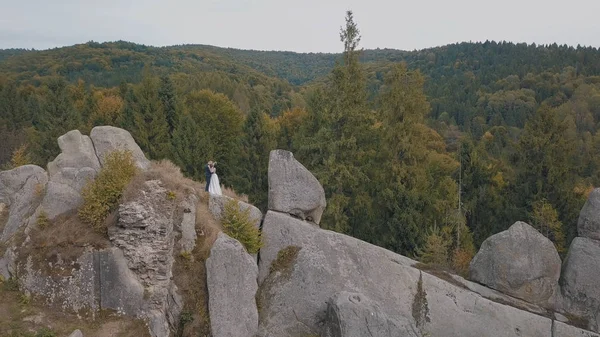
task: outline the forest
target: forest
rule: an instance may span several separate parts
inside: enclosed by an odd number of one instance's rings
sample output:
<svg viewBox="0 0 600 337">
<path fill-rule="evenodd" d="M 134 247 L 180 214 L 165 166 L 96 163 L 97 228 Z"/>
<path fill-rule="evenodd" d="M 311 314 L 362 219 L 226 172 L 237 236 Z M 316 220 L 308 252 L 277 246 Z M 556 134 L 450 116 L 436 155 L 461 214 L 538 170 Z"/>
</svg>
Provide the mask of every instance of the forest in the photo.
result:
<svg viewBox="0 0 600 337">
<path fill-rule="evenodd" d="M 188 177 L 203 180 L 203 165 L 210 159 L 217 161 L 221 182 L 248 196 L 250 201 L 264 210 L 267 203 L 267 170 L 269 150 L 280 148 L 293 151 L 297 159 L 316 175 L 325 188 L 328 204 L 322 223 L 328 229 L 341 232 L 406 255 L 464 271 L 478 246 L 489 236 L 505 229 L 518 220 L 527 221 L 554 242 L 563 256 L 576 233 L 577 216 L 590 191 L 600 183 L 600 51 L 596 48 L 502 42 L 462 43 L 416 51 L 403 51 L 387 49 L 361 50 L 359 27 L 349 11 L 340 33 L 340 54 L 307 54 L 239 50 L 200 45 L 153 47 L 123 41 L 104 43 L 94 42 L 42 51 L 18 49 L 0 50 L 0 168 L 7 169 L 32 162 L 43 167 L 59 153 L 56 138 L 74 128 L 86 133 L 96 125 L 112 125 L 128 129 L 149 158 L 173 160 Z"/>
</svg>

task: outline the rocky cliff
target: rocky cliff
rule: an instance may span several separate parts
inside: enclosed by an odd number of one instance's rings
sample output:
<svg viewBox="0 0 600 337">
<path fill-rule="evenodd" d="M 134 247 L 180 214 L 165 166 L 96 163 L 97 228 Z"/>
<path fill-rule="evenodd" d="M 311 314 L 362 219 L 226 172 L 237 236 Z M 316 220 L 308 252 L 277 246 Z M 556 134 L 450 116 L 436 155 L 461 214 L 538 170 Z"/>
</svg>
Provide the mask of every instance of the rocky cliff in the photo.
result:
<svg viewBox="0 0 600 337">
<path fill-rule="evenodd" d="M 109 309 L 120 315 L 136 317 L 144 321 L 151 336 L 190 335 L 181 327 L 190 320 L 188 309 L 193 297 L 206 299 L 207 317 L 195 320 L 213 337 L 252 337 L 457 336 L 598 336 L 600 299 L 598 288 L 600 264 L 600 190 L 595 190 L 582 210 L 579 222 L 579 237 L 574 241 L 563 264 L 553 244 L 528 224 L 520 222 L 486 240 L 470 265 L 470 281 L 455 275 L 422 269 L 416 261 L 351 237 L 319 228 L 321 217 L 326 205 L 323 189 L 316 178 L 287 151 L 272 150 L 269 160 L 269 208 L 264 216 L 255 206 L 238 201 L 239 210 L 250 213 L 254 226 L 260 227 L 263 245 L 257 257 L 250 255 L 241 243 L 217 229 L 210 240 L 204 222 L 218 222 L 230 197 L 206 195 L 186 179 L 174 184 L 172 174 L 158 174 L 126 131 L 110 127 L 93 128 L 90 138 L 73 130 L 58 139 L 62 153 L 45 169 L 29 165 L 0 173 L 0 273 L 5 280 L 16 280 L 21 292 L 43 300 L 47 306 L 76 313 L 84 320 L 95 320 L 100 312 Z M 47 217 L 55 228 L 73 228 L 73 213 L 81 204 L 81 188 L 102 169 L 106 155 L 114 149 L 127 149 L 133 152 L 138 167 L 147 173 L 136 179 L 114 214 L 105 236 L 84 235 L 55 247 L 41 249 L 36 245 L 49 231 L 40 228 L 39 216 Z M 190 267 L 197 255 L 202 265 L 202 273 Z M 196 252 L 206 250 L 206 259 Z M 203 309 L 194 302 L 193 310 Z"/>
</svg>

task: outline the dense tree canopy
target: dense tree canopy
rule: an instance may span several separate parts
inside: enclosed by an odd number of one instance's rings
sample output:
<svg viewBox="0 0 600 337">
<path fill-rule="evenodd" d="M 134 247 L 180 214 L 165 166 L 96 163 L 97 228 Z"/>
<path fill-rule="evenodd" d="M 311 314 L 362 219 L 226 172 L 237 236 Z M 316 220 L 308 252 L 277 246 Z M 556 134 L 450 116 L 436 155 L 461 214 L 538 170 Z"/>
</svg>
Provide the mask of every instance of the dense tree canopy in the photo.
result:
<svg viewBox="0 0 600 337">
<path fill-rule="evenodd" d="M 517 44 L 504 42 L 464 43 L 412 52 L 360 49 L 360 29 L 349 11 L 340 33 L 342 54 L 307 54 L 249 51 L 194 45 L 158 48 L 122 42 L 84 44 L 44 51 L 0 50 L 0 167 L 8 168 L 30 162 L 44 166 L 58 154 L 57 137 L 74 128 L 86 133 L 95 125 L 115 125 L 129 130 L 146 154 L 153 159 L 167 158 L 178 164 L 186 175 L 201 180 L 205 161 L 215 160 L 223 183 L 249 195 L 249 200 L 264 209 L 267 204 L 267 172 L 269 151 L 278 147 L 290 150 L 323 184 L 328 202 L 322 225 L 410 256 L 417 254 L 463 271 L 480 242 L 520 220 L 528 221 L 554 242 L 563 254 L 576 233 L 577 216 L 591 188 L 600 184 L 600 53 L 596 48 Z"/>
</svg>

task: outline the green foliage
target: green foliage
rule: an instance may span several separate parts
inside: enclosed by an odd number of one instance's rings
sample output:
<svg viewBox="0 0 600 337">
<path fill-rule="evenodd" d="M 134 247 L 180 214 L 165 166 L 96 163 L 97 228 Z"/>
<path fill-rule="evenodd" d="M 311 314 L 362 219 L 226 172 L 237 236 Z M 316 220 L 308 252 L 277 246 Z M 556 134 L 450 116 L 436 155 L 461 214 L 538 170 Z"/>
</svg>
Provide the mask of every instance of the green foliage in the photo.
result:
<svg viewBox="0 0 600 337">
<path fill-rule="evenodd" d="M 38 215 L 36 222 L 37 226 L 42 230 L 46 228 L 50 225 L 50 222 L 45 211 L 43 209 Z"/>
<path fill-rule="evenodd" d="M 105 163 L 103 167 L 98 174 L 95 180 L 89 182 L 83 189 L 82 194 L 84 202 L 78 213 L 80 219 L 94 228 L 100 231 L 104 230 L 104 221 L 111 211 L 117 206 L 120 199 L 125 188 L 137 172 L 136 164 L 130 151 L 123 151 L 117 150 L 107 155 Z"/>
<path fill-rule="evenodd" d="M 564 255 L 566 252 L 565 236 L 562 223 L 559 221 L 557 212 L 547 200 L 543 200 L 533 203 L 533 211 L 531 215 L 531 224 L 541 233 L 553 242 L 559 254 Z"/>
<path fill-rule="evenodd" d="M 232 199 L 227 201 L 224 206 L 223 216 L 221 222 L 224 233 L 240 242 L 250 254 L 257 254 L 263 244 L 259 229 L 255 226 L 257 219 L 252 219 L 250 215 L 250 209 L 248 208 L 242 210 L 239 204 L 236 200 Z"/>
<path fill-rule="evenodd" d="M 433 228 L 427 236 L 424 248 L 419 252 L 419 260 L 423 263 L 430 266 L 437 267 L 447 267 L 449 263 L 448 251 L 450 242 L 445 238 L 443 236 L 438 228 Z"/>
<path fill-rule="evenodd" d="M 177 197 L 176 193 L 173 191 L 167 191 L 167 192 L 166 196 L 167 200 L 172 201 L 176 199 Z"/>
<path fill-rule="evenodd" d="M 293 265 L 301 248 L 297 246 L 287 246 L 278 252 L 276 260 L 271 264 L 270 269 L 270 273 L 279 272 L 283 272 L 288 271 Z"/>
</svg>

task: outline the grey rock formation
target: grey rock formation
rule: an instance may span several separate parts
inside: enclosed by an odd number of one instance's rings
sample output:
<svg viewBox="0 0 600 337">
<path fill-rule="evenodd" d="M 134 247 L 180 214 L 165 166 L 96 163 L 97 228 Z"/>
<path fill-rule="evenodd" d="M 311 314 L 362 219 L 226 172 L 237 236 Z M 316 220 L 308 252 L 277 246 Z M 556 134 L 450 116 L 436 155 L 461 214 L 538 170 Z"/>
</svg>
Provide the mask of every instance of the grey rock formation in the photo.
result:
<svg viewBox="0 0 600 337">
<path fill-rule="evenodd" d="M 600 335 L 596 333 L 578 328 L 558 321 L 553 321 L 552 332 L 551 337 L 600 337 Z"/>
<path fill-rule="evenodd" d="M 210 255 L 206 262 L 207 282 L 209 297 L 209 308 L 212 336 L 217 337 L 254 337 L 258 328 L 258 314 L 255 299 L 257 288 L 257 267 L 254 261 L 239 242 L 221 232 L 213 245 Z"/>
<path fill-rule="evenodd" d="M 8 247 L 0 259 L 0 274 L 5 280 L 16 277 L 16 255 L 15 253 L 16 247 L 12 246 Z"/>
<path fill-rule="evenodd" d="M 28 256 L 26 264 L 18 266 L 19 282 L 21 287 L 30 293 L 41 296 L 45 299 L 48 304 L 58 306 L 64 310 L 68 311 L 81 312 L 100 309 L 96 299 L 96 294 L 98 290 L 97 283 L 97 255 L 92 251 L 88 251 L 80 256 L 75 263 L 65 263 L 60 261 L 53 263 L 46 261 L 35 261 L 33 256 Z M 48 270 L 52 271 L 50 274 Z"/>
<path fill-rule="evenodd" d="M 315 226 L 279 213 L 268 212 L 265 217 L 262 234 L 266 244 L 261 250 L 259 293 L 260 311 L 259 336 L 279 337 L 309 335 L 319 335 L 327 310 L 327 300 L 334 297 L 342 291 L 361 293 L 379 306 L 381 313 L 393 318 L 405 318 L 410 325 L 419 327 L 419 333 L 424 336 L 514 336 L 551 337 L 552 320 L 509 306 L 493 302 L 475 293 L 418 270 L 411 266 L 415 261 L 361 241 L 341 234 L 319 229 Z M 278 259 L 278 252 L 290 246 L 300 247 L 295 257 Z M 273 261 L 278 262 L 271 268 Z"/>
<path fill-rule="evenodd" d="M 96 171 L 100 170 L 100 164 L 90 137 L 83 135 L 77 130 L 72 130 L 58 138 L 58 144 L 61 152 L 52 162 L 48 163 L 48 173 L 51 177 L 57 173 L 63 168 L 77 168 L 88 167 Z"/>
<path fill-rule="evenodd" d="M 99 269 L 100 271 L 99 279 L 100 307 L 104 309 L 113 309 L 119 313 L 133 316 L 137 316 L 143 312 L 144 292 L 144 287 L 138 280 L 135 274 L 128 268 L 126 260 L 121 250 L 117 248 L 113 248 L 98 252 Z"/>
<path fill-rule="evenodd" d="M 196 217 L 196 209 L 198 202 L 198 198 L 193 194 L 191 194 L 185 198 L 180 206 L 182 209 L 183 213 L 181 222 L 179 226 L 179 229 L 181 233 L 181 237 L 179 241 L 180 251 L 181 253 L 186 252 L 190 252 L 194 249 L 197 235 L 195 227 Z"/>
<path fill-rule="evenodd" d="M 84 337 L 83 333 L 78 329 L 74 331 L 68 336 L 71 337 Z"/>
<path fill-rule="evenodd" d="M 585 237 L 597 240 L 600 240 L 600 188 L 595 188 L 590 194 L 580 213 L 577 225 L 578 229 L 578 235 L 581 237 Z"/>
<path fill-rule="evenodd" d="M 0 242 L 8 240 L 22 226 L 26 224 L 26 219 L 32 215 L 42 200 L 48 180 L 48 178 L 45 170 L 35 165 L 26 165 L 10 170 L 0 172 L 0 204 L 5 204 L 3 212 L 8 212 L 6 223 L 0 223 L 0 228 L 3 228 L 0 238 Z M 4 216 L 0 216 L 1 221 Z"/>
<path fill-rule="evenodd" d="M 600 314 L 597 309 L 600 308 L 600 287 L 597 286 L 600 279 L 600 241 L 581 237 L 576 237 L 572 242 L 567 256 L 564 263 L 560 281 L 563 297 L 563 310 L 584 318 L 589 321 L 589 328 L 597 332 L 600 327 Z"/>
<path fill-rule="evenodd" d="M 225 204 L 231 200 L 235 200 L 233 198 L 223 195 L 218 195 L 210 194 L 209 199 L 209 210 L 213 216 L 217 221 L 220 221 L 224 213 Z M 255 225 L 258 229 L 262 220 L 262 212 L 258 208 L 254 206 L 244 202 L 238 201 L 238 206 L 241 211 L 250 210 L 249 213 L 251 218 L 256 220 Z"/>
<path fill-rule="evenodd" d="M 91 140 L 88 136 L 83 135 L 77 130 L 72 130 L 57 139 L 61 152 L 54 160 L 48 164 L 48 168 L 49 180 L 47 190 L 41 205 L 36 214 L 36 218 L 43 211 L 49 219 L 52 220 L 61 215 L 75 210 L 83 204 L 83 199 L 81 195 L 82 190 L 87 183 L 94 179 L 100 168 L 100 164 Z"/>
<path fill-rule="evenodd" d="M 97 173 L 93 168 L 87 167 L 78 168 L 70 167 L 62 168 L 51 177 L 47 185 L 46 193 L 38 211 L 37 210 L 36 217 L 43 211 L 51 221 L 61 215 L 78 209 L 83 203 L 83 198 L 81 194 L 83 188 L 88 182 L 93 180 Z"/>
<path fill-rule="evenodd" d="M 109 237 L 112 243 L 123 251 L 128 266 L 143 286 L 145 302 L 143 309 L 149 322 L 152 334 L 156 336 L 168 336 L 169 328 L 167 316 L 169 293 L 171 288 L 172 268 L 174 261 L 173 253 L 175 236 L 174 227 L 175 201 L 168 199 L 167 190 L 161 186 L 161 182 L 157 180 L 146 181 L 140 186 L 135 197 L 130 201 L 119 206 L 119 220 L 116 226 L 109 229 Z"/>
<path fill-rule="evenodd" d="M 391 318 L 381 311 L 378 305 L 360 293 L 353 293 L 342 291 L 328 303 L 324 330 L 321 335 L 325 337 L 361 337 L 365 336 L 380 337 L 420 337 L 417 327 L 413 326 L 408 322 L 401 318 Z"/>
<path fill-rule="evenodd" d="M 269 190 L 269 210 L 277 211 L 290 214 L 300 218 L 306 220 L 319 224 L 321 219 L 322 214 L 326 206 L 325 194 L 323 188 L 316 178 L 301 164 L 295 160 L 291 152 L 282 150 L 274 150 L 270 152 L 268 172 Z"/>
<path fill-rule="evenodd" d="M 508 230 L 495 234 L 484 241 L 479 251 L 471 262 L 469 270 L 471 279 L 509 295 L 546 307 L 552 307 L 555 303 L 561 266 L 560 258 L 553 243 L 532 227 L 524 222 L 516 222 Z"/>
<path fill-rule="evenodd" d="M 106 156 L 111 152 L 117 150 L 127 150 L 131 151 L 137 165 L 140 169 L 145 170 L 150 167 L 150 163 L 129 132 L 123 129 L 110 126 L 97 126 L 92 129 L 90 135 L 94 145 L 96 152 L 101 164 L 104 165 Z"/>
</svg>

